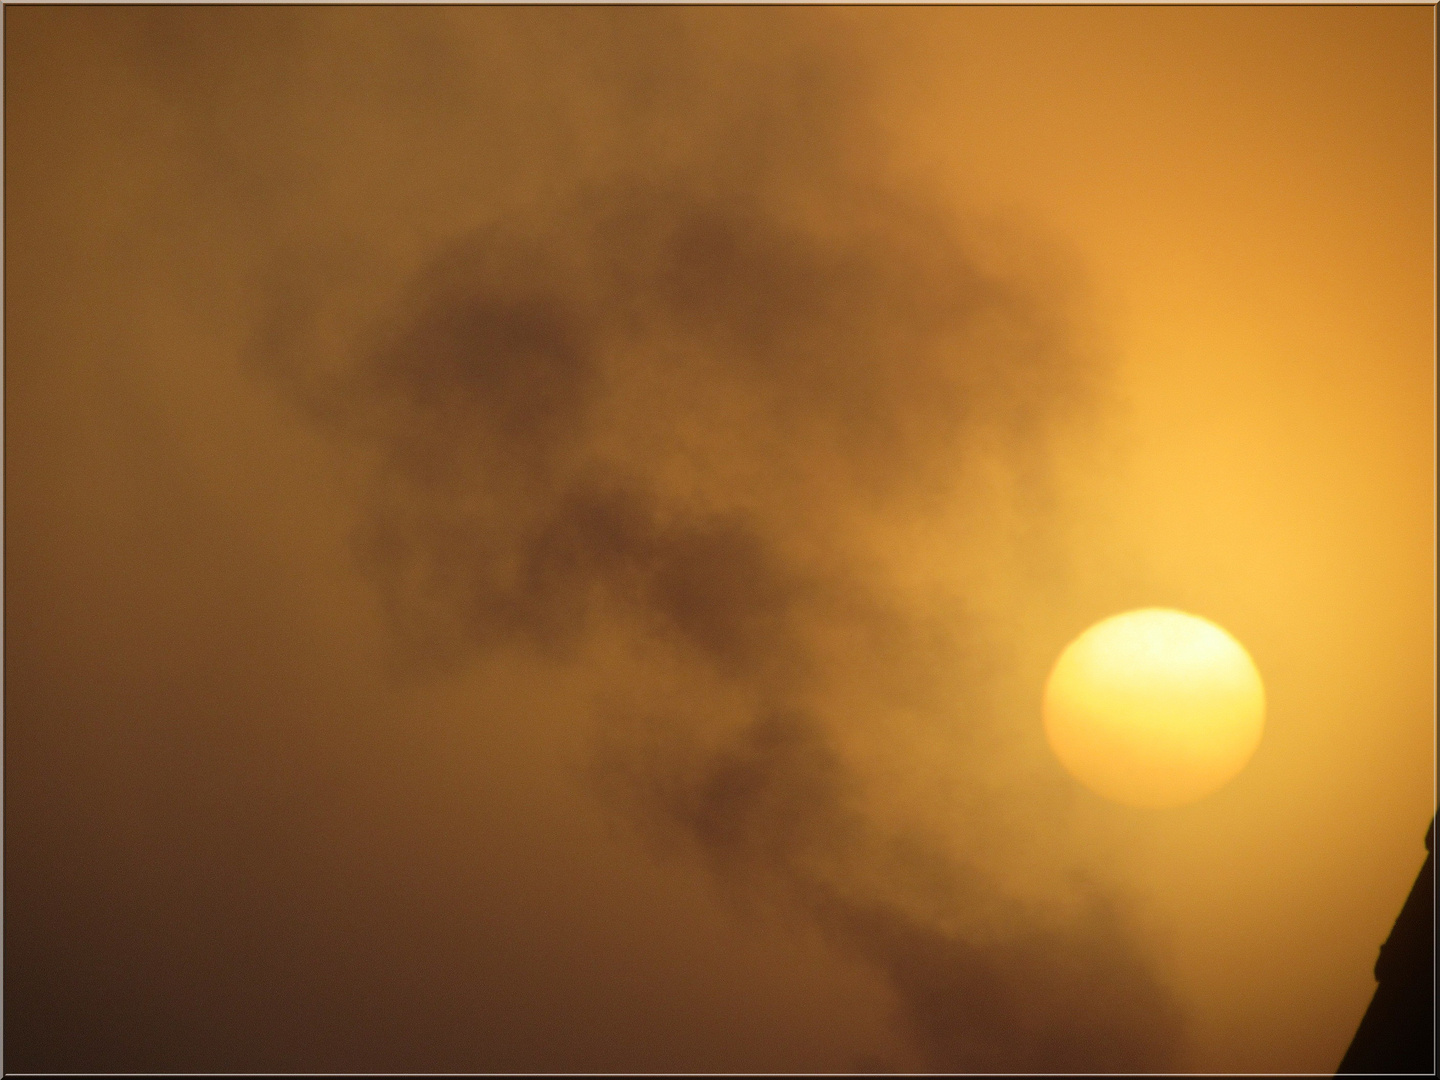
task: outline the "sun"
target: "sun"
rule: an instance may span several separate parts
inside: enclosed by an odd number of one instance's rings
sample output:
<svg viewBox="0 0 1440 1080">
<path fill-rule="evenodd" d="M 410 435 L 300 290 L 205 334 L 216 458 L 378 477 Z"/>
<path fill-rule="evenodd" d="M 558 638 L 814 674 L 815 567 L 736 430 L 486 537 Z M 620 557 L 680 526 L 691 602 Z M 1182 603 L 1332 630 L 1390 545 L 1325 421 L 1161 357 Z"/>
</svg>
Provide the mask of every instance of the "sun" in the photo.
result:
<svg viewBox="0 0 1440 1080">
<path fill-rule="evenodd" d="M 1176 610 L 1153 608 L 1119 614 L 1091 626 L 1061 653 L 1044 688 L 1044 724 L 1049 745 L 1071 774 L 1098 794 L 1131 807 L 1163 808 L 1189 804 L 1218 790 L 1242 770 L 1257 748 L 1264 724 L 1265 694 L 1258 670 L 1245 649 L 1223 629 L 1202 618 Z"/>
</svg>

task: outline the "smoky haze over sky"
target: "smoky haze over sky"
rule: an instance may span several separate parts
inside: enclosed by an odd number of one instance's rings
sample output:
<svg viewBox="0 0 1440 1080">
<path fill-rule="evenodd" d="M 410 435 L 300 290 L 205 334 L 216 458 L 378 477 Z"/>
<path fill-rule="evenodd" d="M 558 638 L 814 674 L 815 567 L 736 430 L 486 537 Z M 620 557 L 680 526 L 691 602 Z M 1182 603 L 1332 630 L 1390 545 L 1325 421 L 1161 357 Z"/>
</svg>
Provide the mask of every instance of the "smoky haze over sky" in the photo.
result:
<svg viewBox="0 0 1440 1080">
<path fill-rule="evenodd" d="M 1175 1035 L 1175 1012 L 1101 902 L 1079 924 L 1046 934 L 1019 921 L 990 945 L 966 942 L 964 922 L 948 931 L 905 913 L 894 898 L 859 888 L 867 860 L 864 801 L 833 745 L 828 705 L 874 687 L 850 723 L 885 726 L 895 707 L 936 708 L 935 680 L 966 666 L 945 631 L 887 601 L 842 545 L 850 517 L 903 512 L 912 486 L 945 485 L 944 463 L 1035 441 L 1072 386 L 1069 361 L 1032 300 L 978 274 L 938 223 L 889 220 L 802 156 L 793 192 L 761 175 L 713 195 L 704 183 L 597 195 L 598 222 L 584 209 L 539 223 L 557 251 L 486 229 L 428 267 L 410 304 L 323 413 L 378 448 L 378 501 L 365 546 L 395 622 L 421 657 L 518 641 L 570 662 L 592 635 L 638 634 L 640 648 L 704 670 L 684 703 L 650 722 L 680 731 L 738 721 L 738 730 L 689 776 L 670 775 L 662 761 L 628 778 L 655 800 L 630 805 L 669 817 L 710 853 L 721 876 L 764 874 L 808 908 L 841 945 L 856 949 L 887 973 L 936 1069 L 1124 1069 L 1163 1066 Z M 964 892 L 993 888 L 961 866 L 943 866 L 949 888 Z M 712 717 L 710 678 L 739 700 L 738 717 Z M 960 724 L 986 720 L 960 697 Z"/>
<path fill-rule="evenodd" d="M 1059 615 L 1023 641 L 1018 629 L 1074 576 L 1066 481 L 1105 450 L 1117 394 L 1076 256 L 909 171 L 876 85 L 908 55 L 872 9 L 229 8 L 7 9 L 6 1066 L 17 1069 L 1158 1071 L 1189 1065 L 1187 1002 L 1162 970 L 1166 947 L 1120 880 L 1073 850 L 1070 788 L 1044 750 L 1034 709 L 1044 665 L 1076 628 Z M 1154 597 L 1142 582 L 1088 617 Z"/>
<path fill-rule="evenodd" d="M 411 660 L 460 659 L 466 651 L 519 642 L 563 663 L 583 663 L 587 638 L 633 636 L 641 656 L 701 673 L 663 713 L 645 702 L 643 680 L 602 721 L 628 729 L 627 709 L 672 736 L 702 732 L 714 745 L 685 764 L 643 746 L 606 763 L 630 790 L 629 811 L 659 818 L 704 850 L 721 881 L 762 879 L 816 920 L 837 947 L 854 951 L 885 974 L 929 1066 L 944 1070 L 1123 1070 L 1165 1067 L 1178 1039 L 1178 1011 L 1101 895 L 1063 927 L 1032 926 L 1020 913 L 991 940 L 976 941 L 959 912 L 1002 894 L 954 856 L 934 856 L 943 882 L 920 915 L 896 891 L 894 837 L 873 834 L 865 811 L 864 768 L 836 751 L 837 723 L 885 727 L 900 708 L 957 710 L 960 726 L 990 721 L 952 674 L 967 667 L 955 628 L 895 604 L 846 542 L 858 519 L 917 512 L 930 499 L 965 500 L 954 463 L 979 455 L 1032 474 L 1053 425 L 1078 404 L 1085 381 L 1044 298 L 982 272 L 949 221 L 864 168 L 866 133 L 847 100 L 858 94 L 839 60 L 800 37 L 747 80 L 722 65 L 749 55 L 746 40 L 706 35 L 714 17 L 590 16 L 622 63 L 570 92 L 607 99 L 615 158 L 596 181 L 559 154 L 539 166 L 565 201 L 505 216 L 445 245 L 356 345 L 353 367 L 310 372 L 304 306 L 283 298 L 262 351 L 326 425 L 359 441 L 376 462 L 375 495 L 361 544 Z M 683 132 L 690 144 L 656 163 L 656 148 Z M 829 710 L 863 694 L 845 722 Z M 734 705 L 717 717 L 715 683 Z"/>
</svg>

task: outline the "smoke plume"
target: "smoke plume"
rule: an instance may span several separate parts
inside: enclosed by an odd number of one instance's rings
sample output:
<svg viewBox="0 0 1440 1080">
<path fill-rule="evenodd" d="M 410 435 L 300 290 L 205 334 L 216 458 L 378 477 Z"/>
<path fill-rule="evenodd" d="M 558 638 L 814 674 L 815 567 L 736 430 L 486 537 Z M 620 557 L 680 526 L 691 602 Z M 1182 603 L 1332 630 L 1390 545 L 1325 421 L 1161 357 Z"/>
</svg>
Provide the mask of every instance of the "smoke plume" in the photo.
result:
<svg viewBox="0 0 1440 1080">
<path fill-rule="evenodd" d="M 505 101 L 452 76 L 511 133 L 481 170 L 533 177 L 534 190 L 476 203 L 469 218 L 370 310 L 352 313 L 340 347 L 317 331 L 328 296 L 306 273 L 275 276 L 261 360 L 313 417 L 362 453 L 372 476 L 359 542 L 408 663 L 442 673 L 487 650 L 524 648 L 571 669 L 595 665 L 605 643 L 623 642 L 637 660 L 627 685 L 595 703 L 598 789 L 638 826 L 706 860 L 722 890 L 777 897 L 889 981 L 906 1032 L 936 1070 L 1103 1071 L 1164 1068 L 1177 1049 L 1178 1014 L 1104 890 L 1087 889 L 1064 921 L 1033 916 L 956 847 L 872 809 L 874 778 L 857 748 L 902 716 L 960 714 L 959 740 L 991 723 L 974 644 L 987 636 L 983 623 L 896 593 L 879 537 L 891 523 L 923 523 L 937 506 L 970 506 L 980 529 L 995 506 L 991 475 L 1014 487 L 1041 484 L 1057 436 L 1085 410 L 1092 377 L 1048 291 L 987 269 L 950 213 L 884 174 L 882 125 L 869 113 L 855 57 L 824 43 L 815 21 L 750 12 L 471 13 L 502 31 L 508 68 L 534 70 Z M 972 776 L 987 767 L 978 741 Z"/>
</svg>

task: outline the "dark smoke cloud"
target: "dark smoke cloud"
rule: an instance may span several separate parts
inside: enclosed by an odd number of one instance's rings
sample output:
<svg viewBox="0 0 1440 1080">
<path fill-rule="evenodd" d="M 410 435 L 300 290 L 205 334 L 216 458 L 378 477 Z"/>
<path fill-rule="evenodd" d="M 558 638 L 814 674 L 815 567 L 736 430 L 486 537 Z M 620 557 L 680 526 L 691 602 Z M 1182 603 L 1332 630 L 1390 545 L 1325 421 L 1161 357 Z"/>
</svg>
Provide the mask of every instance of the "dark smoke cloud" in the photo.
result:
<svg viewBox="0 0 1440 1080">
<path fill-rule="evenodd" d="M 1085 913 L 1065 929 L 1029 927 L 998 941 L 976 941 L 930 924 L 897 905 L 858 895 L 844 875 L 830 873 L 836 858 L 866 857 L 863 813 L 855 803 L 856 787 L 816 719 L 801 713 L 773 713 L 759 717 L 735 742 L 689 773 L 631 778 L 649 788 L 656 807 L 706 852 L 722 877 L 746 879 L 756 872 L 773 874 L 836 943 L 874 963 L 891 981 L 909 1029 L 935 1068 L 947 1071 L 1147 1071 L 1162 1067 L 1173 1052 L 1179 1026 L 1176 1008 L 1156 987 L 1143 959 L 1125 933 L 1114 905 L 1100 894 L 1087 895 Z M 958 894 L 990 887 L 966 868 L 949 862 L 938 867 L 945 888 Z"/>
<path fill-rule="evenodd" d="M 752 722 L 687 776 L 653 762 L 628 781 L 650 797 L 628 805 L 670 821 L 711 857 L 723 880 L 762 874 L 804 906 L 837 943 L 872 962 L 890 978 L 909 1025 L 937 1068 L 1119 1070 L 1162 1066 L 1175 1045 L 1176 1012 L 1101 899 L 1066 932 L 1015 929 L 1008 941 L 983 945 L 923 923 L 881 897 L 846 895 L 847 866 L 868 850 L 863 808 L 814 702 L 824 696 L 831 663 L 876 664 L 872 657 L 823 655 L 814 631 L 830 624 L 917 633 L 862 577 L 809 550 L 851 505 L 877 514 L 902 503 L 907 484 L 944 481 L 933 462 L 986 449 L 976 433 L 995 429 L 1011 439 L 1057 408 L 1069 375 L 1040 310 L 972 267 L 940 231 L 926 244 L 897 224 L 817 238 L 744 192 L 728 205 L 681 191 L 636 191 L 595 203 L 625 209 L 595 221 L 587 204 L 559 230 L 575 248 L 562 255 L 488 230 L 441 257 L 422 278 L 393 331 L 366 355 L 338 418 L 380 452 L 379 492 L 367 546 L 395 619 L 417 654 L 463 656 L 465 648 L 524 641 L 560 658 L 573 657 L 587 636 L 627 625 L 749 689 L 758 703 Z M 684 494 L 663 485 L 663 455 L 693 432 L 734 421 L 706 414 L 708 397 L 747 406 L 744 422 L 721 443 L 753 466 L 747 483 L 795 494 L 803 513 L 795 517 L 700 469 Z M 607 401 L 638 395 L 657 459 L 614 452 L 630 445 Z M 633 354 L 671 365 L 689 400 L 679 404 L 634 384 Z M 802 493 L 810 469 L 823 494 Z"/>
<path fill-rule="evenodd" d="M 1165 1068 L 1178 1048 L 1178 1011 L 1100 889 L 1060 928 L 1016 910 L 998 937 L 933 913 L 1006 900 L 1001 888 L 939 845 L 878 822 L 867 810 L 865 766 L 842 751 L 845 725 L 887 722 L 836 705 L 859 682 L 884 706 L 922 707 L 952 691 L 944 672 L 968 669 L 963 641 L 984 633 L 894 600 L 850 538 L 854 527 L 969 498 L 965 469 L 983 459 L 1036 479 L 1052 438 L 1084 406 L 1088 372 L 1044 292 L 986 271 L 951 219 L 865 164 L 879 143 L 866 129 L 856 80 L 814 47 L 803 21 L 781 21 L 783 47 L 735 34 L 740 17 L 574 13 L 567 29 L 593 24 L 600 42 L 519 41 L 517 51 L 555 69 L 561 105 L 593 95 L 602 166 L 517 144 L 514 165 L 552 169 L 556 194 L 501 212 L 449 243 L 351 343 L 347 365 L 319 361 L 303 287 L 277 284 L 264 359 L 317 418 L 361 447 L 373 465 L 373 497 L 361 545 L 411 662 L 453 666 L 480 649 L 520 646 L 577 665 L 597 639 L 633 639 L 654 664 L 695 672 L 693 711 L 654 716 L 641 687 L 598 721 L 617 732 L 602 759 L 603 784 L 639 823 L 703 854 L 726 887 L 768 890 L 798 908 L 840 948 L 868 961 L 890 981 L 906 1027 L 935 1069 L 1117 1071 Z M 914 903 L 896 852 L 906 846 L 931 868 L 930 905 Z M 748 704 L 721 723 L 702 696 L 718 680 Z M 978 686 L 961 698 L 976 727 L 986 722 Z M 645 714 L 668 742 L 637 738 Z M 774 79 L 737 74 L 749 57 Z"/>
</svg>

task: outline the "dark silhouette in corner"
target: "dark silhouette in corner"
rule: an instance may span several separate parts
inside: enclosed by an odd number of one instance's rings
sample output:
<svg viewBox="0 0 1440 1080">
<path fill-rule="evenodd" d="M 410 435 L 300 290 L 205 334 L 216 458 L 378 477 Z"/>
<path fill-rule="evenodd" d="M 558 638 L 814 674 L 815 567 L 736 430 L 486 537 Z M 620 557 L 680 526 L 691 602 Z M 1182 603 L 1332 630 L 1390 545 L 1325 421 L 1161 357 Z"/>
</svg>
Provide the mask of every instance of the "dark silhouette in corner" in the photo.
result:
<svg viewBox="0 0 1440 1080">
<path fill-rule="evenodd" d="M 1424 840 L 1428 855 L 1386 942 L 1382 946 L 1374 969 L 1378 987 L 1340 1066 L 1337 1073 L 1435 1073 L 1434 1020 L 1434 873 L 1434 817 Z"/>
</svg>

